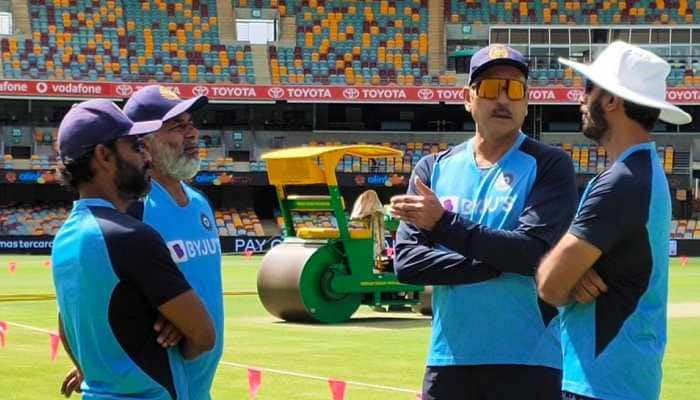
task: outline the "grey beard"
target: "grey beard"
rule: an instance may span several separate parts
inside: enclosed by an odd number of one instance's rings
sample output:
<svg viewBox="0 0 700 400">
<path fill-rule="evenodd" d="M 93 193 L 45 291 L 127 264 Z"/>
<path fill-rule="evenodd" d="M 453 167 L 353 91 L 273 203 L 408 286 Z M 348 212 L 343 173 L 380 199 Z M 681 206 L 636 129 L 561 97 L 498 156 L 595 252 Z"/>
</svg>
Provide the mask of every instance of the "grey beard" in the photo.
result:
<svg viewBox="0 0 700 400">
<path fill-rule="evenodd" d="M 199 170 L 200 166 L 200 160 L 198 156 L 191 158 L 182 153 L 178 153 L 168 146 L 153 143 L 156 150 L 152 156 L 152 162 L 156 170 L 157 170 L 179 180 L 187 180 L 193 178 Z"/>
</svg>

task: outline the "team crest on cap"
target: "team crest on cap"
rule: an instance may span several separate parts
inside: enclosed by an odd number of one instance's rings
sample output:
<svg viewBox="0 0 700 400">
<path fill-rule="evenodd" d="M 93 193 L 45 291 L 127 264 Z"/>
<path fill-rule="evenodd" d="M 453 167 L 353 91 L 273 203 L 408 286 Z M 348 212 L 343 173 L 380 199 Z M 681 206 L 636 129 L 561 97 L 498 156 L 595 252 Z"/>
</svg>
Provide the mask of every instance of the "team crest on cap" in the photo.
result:
<svg viewBox="0 0 700 400">
<path fill-rule="evenodd" d="M 179 98 L 177 94 L 168 88 L 160 85 L 159 89 L 161 96 L 169 100 L 179 100 Z"/>
<path fill-rule="evenodd" d="M 489 58 L 492 59 L 507 58 L 509 54 L 508 50 L 505 46 L 501 45 L 494 45 L 489 51 Z"/>
</svg>

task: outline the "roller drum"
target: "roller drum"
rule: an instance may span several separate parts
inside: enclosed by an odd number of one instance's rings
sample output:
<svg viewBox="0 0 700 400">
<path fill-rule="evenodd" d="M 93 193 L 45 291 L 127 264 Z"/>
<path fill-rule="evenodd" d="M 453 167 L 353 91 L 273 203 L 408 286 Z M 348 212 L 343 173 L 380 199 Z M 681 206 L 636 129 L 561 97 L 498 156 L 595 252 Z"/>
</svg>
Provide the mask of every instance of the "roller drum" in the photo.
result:
<svg viewBox="0 0 700 400">
<path fill-rule="evenodd" d="M 348 320 L 361 304 L 361 294 L 339 294 L 330 292 L 329 284 L 335 274 L 344 272 L 338 270 L 347 270 L 337 244 L 329 244 L 324 241 L 288 240 L 268 251 L 263 259 L 257 282 L 259 299 L 270 314 L 287 321 L 335 323 Z"/>
</svg>

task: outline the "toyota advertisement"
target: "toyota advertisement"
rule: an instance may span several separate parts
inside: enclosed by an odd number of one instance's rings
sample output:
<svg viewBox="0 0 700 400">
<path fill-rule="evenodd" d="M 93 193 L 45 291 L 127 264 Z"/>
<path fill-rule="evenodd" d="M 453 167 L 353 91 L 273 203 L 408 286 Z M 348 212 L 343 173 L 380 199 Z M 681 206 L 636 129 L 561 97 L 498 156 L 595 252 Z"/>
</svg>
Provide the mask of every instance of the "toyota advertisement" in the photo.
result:
<svg viewBox="0 0 700 400">
<path fill-rule="evenodd" d="M 270 101 L 306 102 L 381 103 L 415 103 L 426 104 L 433 103 L 462 104 L 464 97 L 463 88 L 453 87 L 344 86 L 327 86 L 251 85 L 236 85 L 223 84 L 164 84 L 183 98 L 204 95 L 215 101 Z M 51 98 L 93 98 L 98 97 L 118 99 L 127 99 L 133 92 L 149 83 L 120 83 L 63 81 L 0 80 L 0 97 Z M 529 100 L 531 104 L 577 104 L 583 88 L 557 87 L 529 87 Z M 684 105 L 700 104 L 700 88 L 670 88 L 667 92 L 667 99 L 675 104 Z"/>
</svg>

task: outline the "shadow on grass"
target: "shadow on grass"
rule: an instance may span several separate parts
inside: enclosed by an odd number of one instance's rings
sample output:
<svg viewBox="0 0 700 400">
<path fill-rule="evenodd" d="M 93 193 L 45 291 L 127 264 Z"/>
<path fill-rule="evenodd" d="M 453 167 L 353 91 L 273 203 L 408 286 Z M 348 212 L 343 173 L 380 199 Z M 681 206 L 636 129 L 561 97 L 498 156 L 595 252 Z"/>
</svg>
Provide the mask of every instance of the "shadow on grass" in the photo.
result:
<svg viewBox="0 0 700 400">
<path fill-rule="evenodd" d="M 430 327 L 431 321 L 430 317 L 397 317 L 365 316 L 354 317 L 350 320 L 342 323 L 330 324 L 325 324 L 310 322 L 291 322 L 276 320 L 274 324 L 293 326 L 297 325 L 304 326 L 311 326 L 321 328 L 327 327 L 332 328 L 344 327 L 355 328 L 386 329 L 393 330 Z"/>
</svg>

